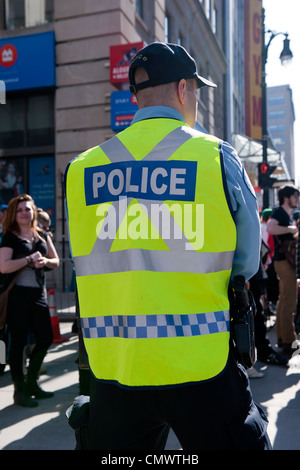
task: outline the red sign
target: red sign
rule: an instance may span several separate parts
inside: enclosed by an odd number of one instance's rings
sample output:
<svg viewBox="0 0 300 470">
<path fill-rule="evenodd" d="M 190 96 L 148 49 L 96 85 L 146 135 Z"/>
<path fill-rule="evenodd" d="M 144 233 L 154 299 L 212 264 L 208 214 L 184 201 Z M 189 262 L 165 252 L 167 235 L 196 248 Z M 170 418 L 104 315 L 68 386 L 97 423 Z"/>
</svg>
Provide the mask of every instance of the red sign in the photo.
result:
<svg viewBox="0 0 300 470">
<path fill-rule="evenodd" d="M 137 99 L 135 94 L 132 94 L 130 98 L 130 100 L 131 104 L 136 105 L 137 105 Z"/>
<path fill-rule="evenodd" d="M 0 65 L 4 67 L 8 67 L 13 66 L 17 59 L 17 50 L 15 46 L 11 44 L 4 44 L 0 49 Z"/>
<path fill-rule="evenodd" d="M 128 44 L 123 44 L 115 46 L 110 46 L 110 82 L 116 86 L 128 81 L 128 73 L 130 65 L 133 59 L 137 52 L 145 46 L 145 44 L 142 40 L 141 42 Z"/>
<path fill-rule="evenodd" d="M 134 116 L 134 114 L 127 114 L 129 115 L 124 115 L 116 116 L 116 118 L 115 118 L 117 122 L 130 121 L 132 121 Z"/>
<path fill-rule="evenodd" d="M 245 23 L 244 32 L 245 36 L 244 40 L 245 54 L 245 132 L 247 136 L 259 141 L 262 140 L 262 91 L 261 84 L 262 62 L 262 35 L 261 31 L 262 25 L 262 0 L 245 0 Z"/>
</svg>

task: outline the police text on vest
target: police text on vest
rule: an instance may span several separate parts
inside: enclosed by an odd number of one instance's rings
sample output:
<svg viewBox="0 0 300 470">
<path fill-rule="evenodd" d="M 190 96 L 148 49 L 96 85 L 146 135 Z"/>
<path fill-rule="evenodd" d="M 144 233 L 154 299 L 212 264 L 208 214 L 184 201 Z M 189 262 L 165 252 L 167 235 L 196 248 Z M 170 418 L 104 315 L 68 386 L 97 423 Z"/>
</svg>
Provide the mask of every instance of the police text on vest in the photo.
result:
<svg viewBox="0 0 300 470">
<path fill-rule="evenodd" d="M 197 162 L 172 160 L 167 162 L 157 161 L 133 161 L 113 163 L 85 169 L 84 181 L 85 187 L 86 204 L 90 205 L 113 201 L 117 200 L 121 197 L 131 197 L 152 200 L 165 200 L 194 201 L 196 182 Z"/>
</svg>

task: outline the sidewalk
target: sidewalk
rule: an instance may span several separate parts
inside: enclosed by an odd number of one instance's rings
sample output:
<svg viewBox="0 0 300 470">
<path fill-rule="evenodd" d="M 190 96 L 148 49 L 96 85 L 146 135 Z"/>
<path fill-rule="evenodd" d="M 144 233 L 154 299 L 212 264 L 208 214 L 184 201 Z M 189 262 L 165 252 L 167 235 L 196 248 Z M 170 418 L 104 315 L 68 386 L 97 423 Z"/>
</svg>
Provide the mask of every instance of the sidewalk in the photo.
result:
<svg viewBox="0 0 300 470">
<path fill-rule="evenodd" d="M 255 363 L 255 368 L 264 373 L 264 377 L 250 380 L 251 387 L 255 402 L 261 405 L 267 413 L 269 421 L 268 432 L 274 450 L 300 450 L 299 430 L 300 428 L 300 354 L 293 356 L 289 362 L 287 367 L 267 365 L 259 362 Z M 269 338 L 276 351 L 276 332 L 274 326 L 269 333 Z"/>
<path fill-rule="evenodd" d="M 54 398 L 39 400 L 39 406 L 35 408 L 24 408 L 13 404 L 13 387 L 8 365 L 0 379 L 0 449 L 13 450 L 73 450 L 75 446 L 74 432 L 68 424 L 65 414 L 66 409 L 71 405 L 75 396 L 79 395 L 78 376 L 78 367 L 76 361 L 78 354 L 78 336 L 71 334 L 72 322 L 60 322 L 60 332 L 62 337 L 67 336 L 69 340 L 51 346 L 42 365 L 46 368 L 46 373 L 40 376 L 39 382 L 45 390 L 55 392 Z"/>
<path fill-rule="evenodd" d="M 54 398 L 44 400 L 40 400 L 37 408 L 29 409 L 13 405 L 13 388 L 8 365 L 5 370 L 4 375 L 0 377 L 0 449 L 9 450 L 73 450 L 75 446 L 74 432 L 70 427 L 65 416 L 66 409 L 72 404 L 74 397 L 79 394 L 77 360 L 78 352 L 78 336 L 71 333 L 72 321 L 61 321 L 60 326 L 61 336 L 68 336 L 68 340 L 59 344 L 52 345 L 44 362 L 47 370 L 47 374 L 40 376 L 40 384 L 47 390 L 55 392 Z M 251 384 L 254 400 L 266 410 L 269 418 L 269 434 L 274 450 L 300 450 L 299 430 L 300 426 L 300 354 L 290 360 L 289 367 L 270 366 L 257 362 L 255 367 L 264 373 L 264 377 L 259 379 L 251 379 Z M 167 444 L 167 450 L 178 450 L 180 446 L 172 431 Z M 272 329 L 269 335 L 272 342 L 275 343 L 275 333 Z"/>
</svg>

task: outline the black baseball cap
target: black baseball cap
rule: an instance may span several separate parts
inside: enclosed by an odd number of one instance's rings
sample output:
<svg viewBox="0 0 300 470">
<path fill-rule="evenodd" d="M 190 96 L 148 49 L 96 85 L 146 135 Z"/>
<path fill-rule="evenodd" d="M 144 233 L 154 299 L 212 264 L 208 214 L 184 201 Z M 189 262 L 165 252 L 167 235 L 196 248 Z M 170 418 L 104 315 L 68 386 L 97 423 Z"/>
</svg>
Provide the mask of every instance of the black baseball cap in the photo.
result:
<svg viewBox="0 0 300 470">
<path fill-rule="evenodd" d="M 182 46 L 174 44 L 158 42 L 154 42 L 140 50 L 135 56 L 132 61 L 129 70 L 130 92 L 135 93 L 142 89 L 168 83 L 180 81 L 182 79 L 195 79 L 199 88 L 205 86 L 216 87 L 217 85 L 210 81 L 202 77 L 198 74 L 196 62 Z M 139 67 L 143 67 L 148 72 L 149 80 L 136 85 L 134 78 L 134 70 Z"/>
</svg>

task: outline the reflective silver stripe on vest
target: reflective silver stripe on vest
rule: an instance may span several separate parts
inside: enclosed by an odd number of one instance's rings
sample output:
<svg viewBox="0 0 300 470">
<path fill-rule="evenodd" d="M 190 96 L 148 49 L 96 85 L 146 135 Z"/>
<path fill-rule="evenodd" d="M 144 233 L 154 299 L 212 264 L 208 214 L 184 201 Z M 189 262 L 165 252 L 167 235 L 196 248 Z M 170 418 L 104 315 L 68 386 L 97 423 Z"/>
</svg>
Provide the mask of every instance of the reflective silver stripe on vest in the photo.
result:
<svg viewBox="0 0 300 470">
<path fill-rule="evenodd" d="M 212 273 L 231 269 L 234 255 L 234 251 L 211 253 L 196 252 L 174 218 L 170 215 L 177 233 L 181 233 L 181 238 L 176 238 L 165 239 L 162 235 L 162 229 L 159 225 L 155 227 L 170 251 L 160 251 L 137 249 L 110 252 L 114 240 L 100 236 L 105 226 L 105 218 L 98 237 L 90 254 L 82 256 L 74 256 L 73 259 L 77 276 L 83 276 L 130 271 L 184 272 L 191 273 Z M 195 135 L 199 133 L 186 127 L 179 127 L 172 131 L 163 139 L 142 160 L 167 161 L 177 149 Z M 134 157 L 119 139 L 115 137 L 102 144 L 101 148 L 111 162 L 118 162 L 135 161 Z M 110 211 L 114 210 L 116 214 L 117 231 L 126 214 L 128 204 L 131 202 L 132 198 L 121 198 L 120 201 L 113 201 L 105 217 L 109 217 Z M 137 199 L 138 202 L 149 210 L 150 200 Z M 163 201 L 156 201 L 165 210 L 171 214 Z"/>
<path fill-rule="evenodd" d="M 123 162 L 130 161 L 134 160 L 133 156 L 120 140 L 115 135 L 113 138 L 103 143 L 100 147 L 109 159 L 111 163 L 119 162 Z"/>
<path fill-rule="evenodd" d="M 155 146 L 149 154 L 144 157 L 143 161 L 147 161 L 151 160 L 158 161 L 167 161 L 171 157 L 174 152 L 174 148 L 178 149 L 181 146 L 187 141 L 194 136 L 196 131 L 192 129 L 180 127 L 172 131 L 161 141 Z"/>
<path fill-rule="evenodd" d="M 74 257 L 75 270 L 77 276 L 83 276 L 112 273 L 132 271 L 180 272 L 193 273 L 213 273 L 231 269 L 234 252 L 211 253 L 191 252 L 178 253 L 163 251 L 152 251 L 139 249 L 107 253 L 98 253 L 97 256 L 88 255 L 79 257 Z"/>
<path fill-rule="evenodd" d="M 178 148 L 195 135 L 197 131 L 187 128 L 180 127 L 173 130 L 152 149 L 143 159 L 146 161 L 152 160 L 159 161 L 166 161 L 171 157 L 174 152 L 174 148 Z M 136 161 L 135 159 L 129 151 L 116 135 L 113 138 L 100 145 L 101 150 L 106 154 L 111 163 L 131 161 Z"/>
<path fill-rule="evenodd" d="M 120 315 L 97 317 L 81 318 L 82 333 L 84 338 L 111 338 L 115 337 L 136 339 L 141 338 L 158 338 L 192 336 L 196 336 L 228 332 L 230 327 L 230 318 L 229 311 L 217 311 L 217 312 L 183 315 L 142 315 L 132 316 Z"/>
</svg>

